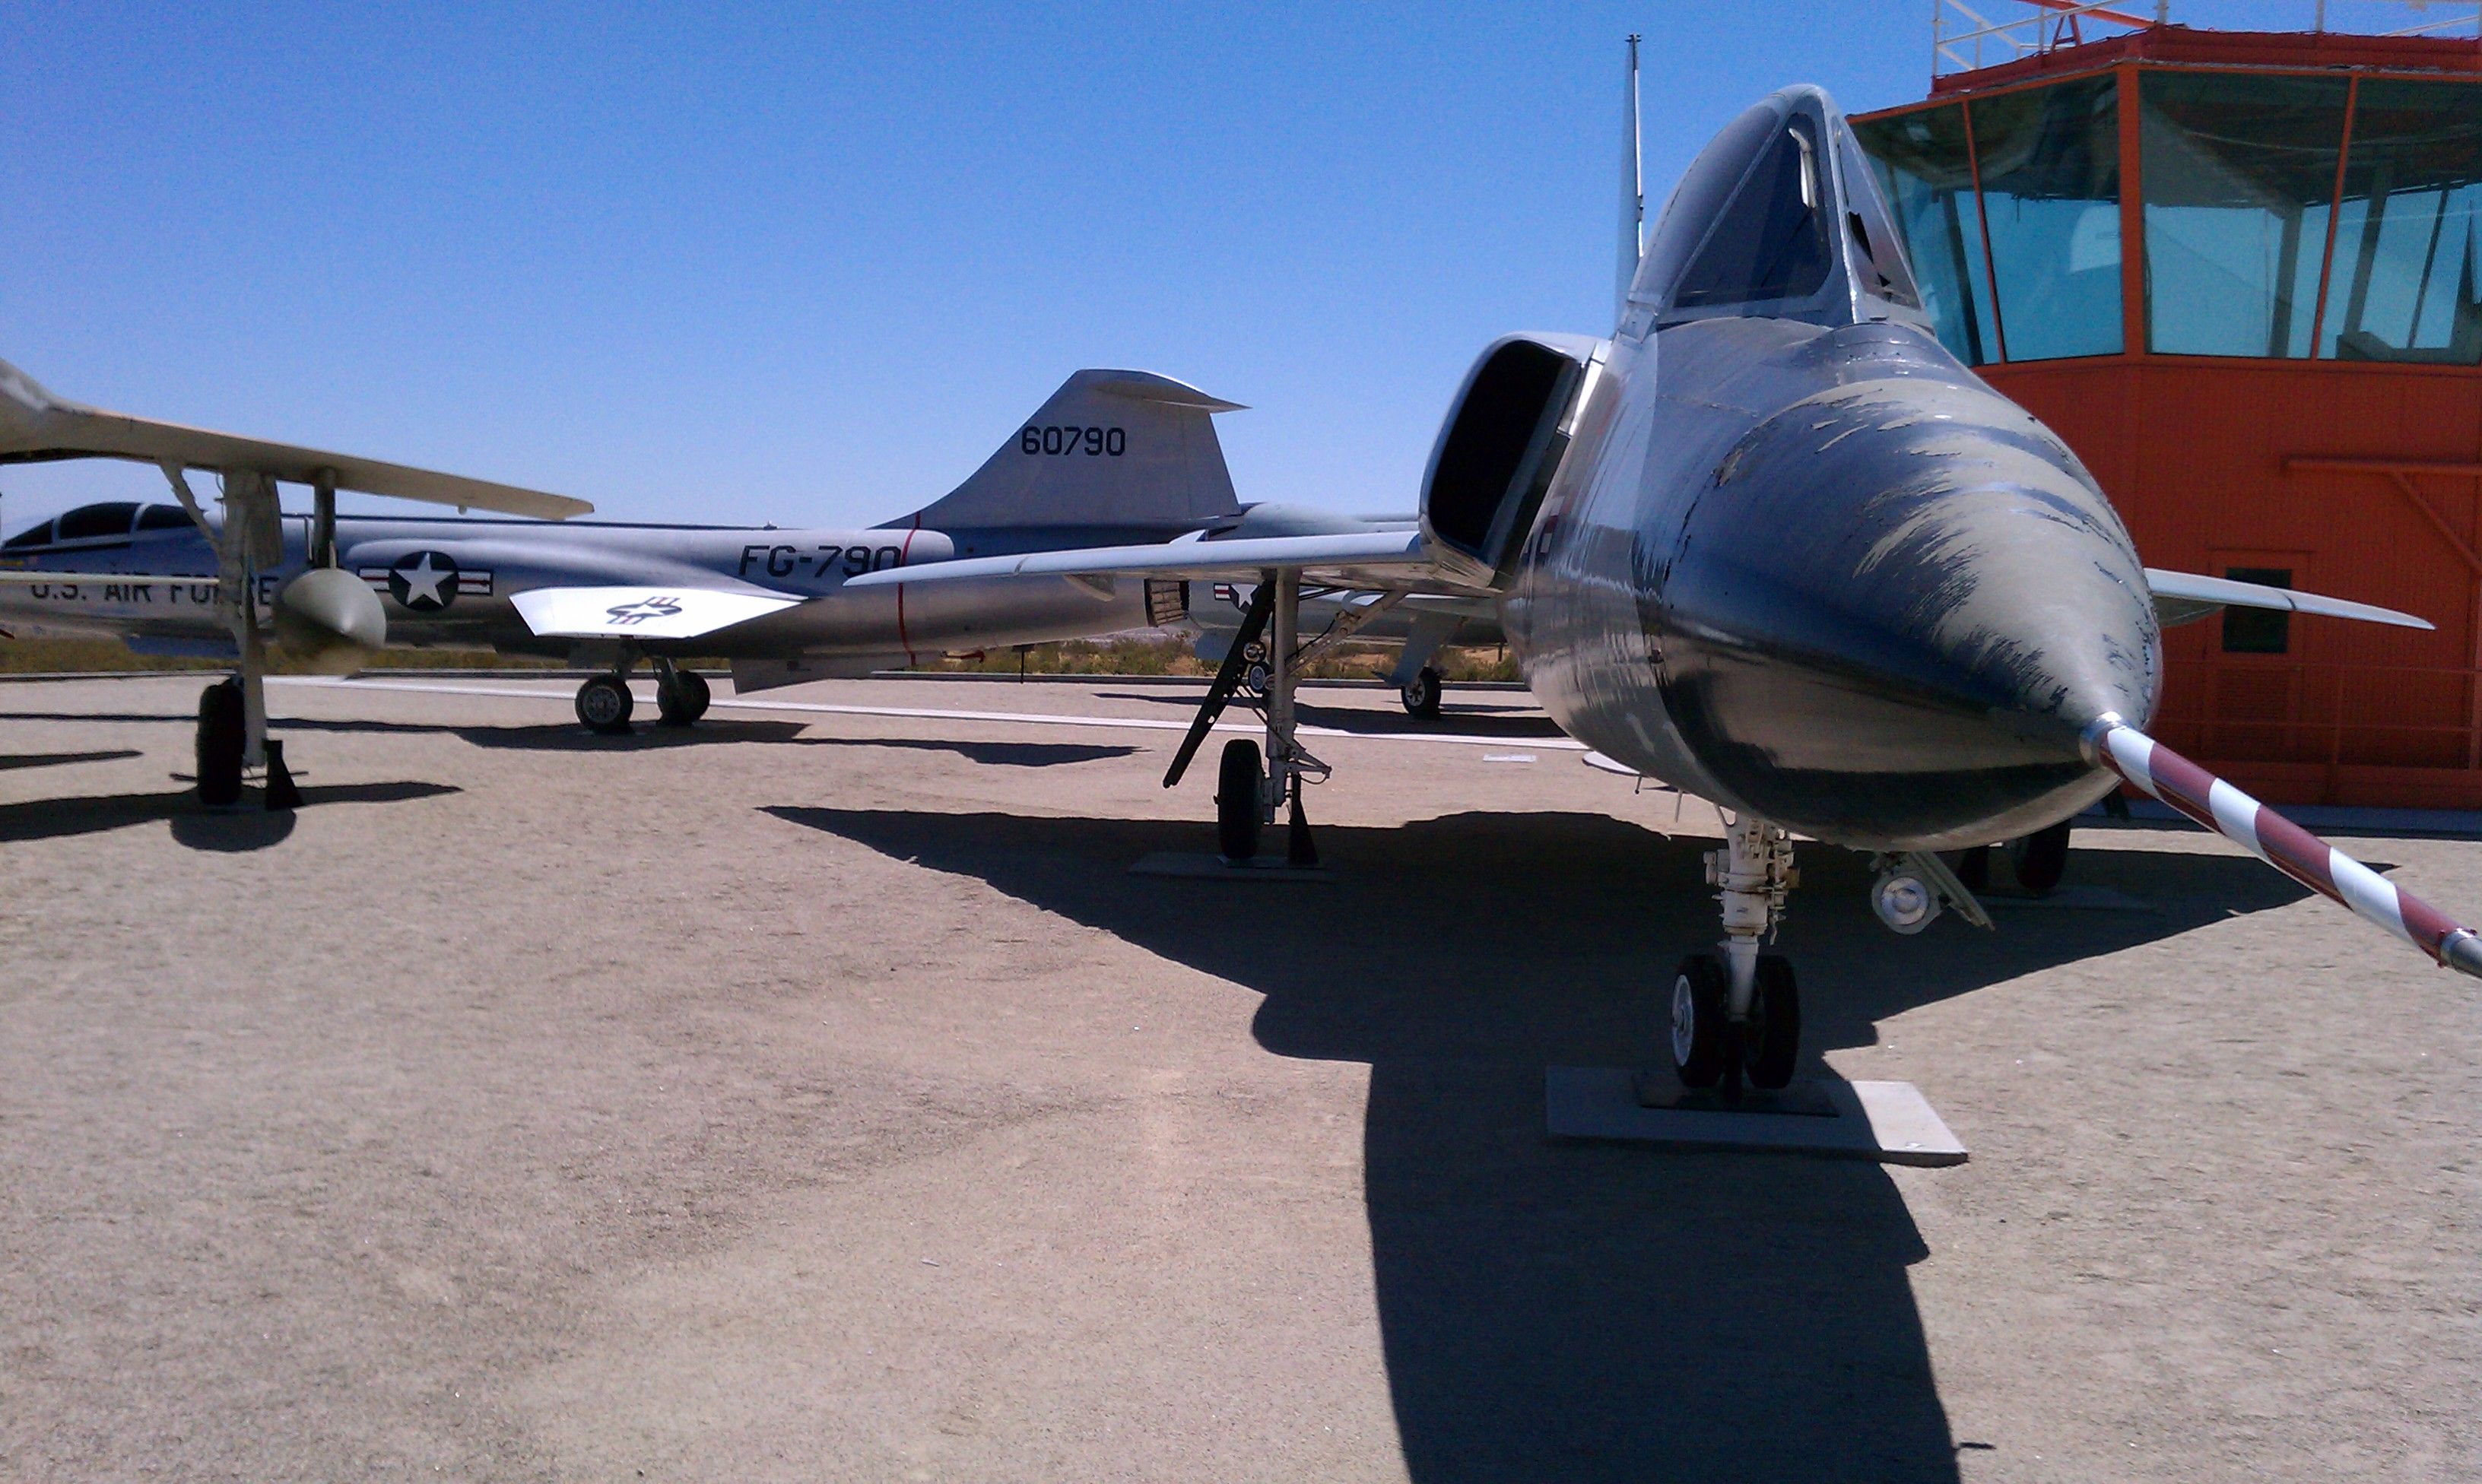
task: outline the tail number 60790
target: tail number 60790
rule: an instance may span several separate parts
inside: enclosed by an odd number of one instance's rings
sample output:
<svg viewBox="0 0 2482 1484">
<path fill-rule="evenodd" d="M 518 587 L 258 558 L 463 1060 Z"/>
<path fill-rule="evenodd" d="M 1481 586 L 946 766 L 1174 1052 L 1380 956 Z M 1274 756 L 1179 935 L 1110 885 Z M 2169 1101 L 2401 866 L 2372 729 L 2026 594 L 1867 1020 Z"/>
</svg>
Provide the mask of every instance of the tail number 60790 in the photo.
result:
<svg viewBox="0 0 2482 1484">
<path fill-rule="evenodd" d="M 1022 430 L 1018 443 L 1023 454 L 1059 456 L 1080 454 L 1091 456 L 1122 456 L 1125 452 L 1125 433 L 1122 428 L 1061 426 L 1040 427 L 1029 425 Z"/>
</svg>

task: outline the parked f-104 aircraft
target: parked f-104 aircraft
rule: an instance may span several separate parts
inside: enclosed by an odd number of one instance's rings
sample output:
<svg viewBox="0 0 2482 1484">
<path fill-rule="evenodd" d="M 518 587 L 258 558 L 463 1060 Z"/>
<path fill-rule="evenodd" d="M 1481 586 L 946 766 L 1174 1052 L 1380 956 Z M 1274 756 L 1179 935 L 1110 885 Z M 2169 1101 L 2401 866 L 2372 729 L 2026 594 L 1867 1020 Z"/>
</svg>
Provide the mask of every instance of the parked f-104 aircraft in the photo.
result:
<svg viewBox="0 0 2482 1484">
<path fill-rule="evenodd" d="M 1245 858 L 1287 805 L 1295 858 L 1310 855 L 1302 786 L 1330 776 L 1295 727 L 1294 675 L 1345 623 L 1305 643 L 1299 606 L 1305 587 L 1373 593 L 1369 613 L 1425 593 L 1491 602 L 1535 695 L 1566 732 L 1627 768 L 1714 801 L 1728 814 L 1727 843 L 1707 859 L 1722 906 L 1722 952 L 1690 955 L 1671 985 L 1670 1050 L 1682 1083 L 1782 1086 L 1794 1071 L 1800 1016 L 1792 966 L 1766 950 L 1793 885 L 1793 833 L 1875 856 L 1874 907 L 1891 928 L 1916 931 L 1945 905 L 1986 924 L 1972 893 L 1936 854 L 2052 830 L 2124 781 L 2167 802 L 2449 967 L 2482 976 L 2482 939 L 2147 736 L 2162 691 L 2162 626 L 2239 604 L 2428 627 L 2387 610 L 2144 567 L 2123 523 L 2092 476 L 2061 439 L 1962 365 L 1936 339 L 1864 155 L 1829 96 L 1805 86 L 1778 92 L 1736 118 L 1695 159 L 1642 251 L 1624 216 L 1620 322 L 1613 335 L 1514 334 L 1486 349 L 1452 404 L 1428 462 L 1416 529 L 1215 540 L 958 562 L 924 575 L 933 581 L 1006 573 L 1258 583 L 1241 634 L 1164 781 L 1175 784 L 1236 685 L 1244 647 L 1266 636 L 1265 754 L 1250 740 L 1227 744 L 1216 799 L 1225 854 Z"/>
<path fill-rule="evenodd" d="M 728 658 L 741 691 L 904 664 L 924 654 L 1070 638 L 1177 621 L 1187 606 L 1178 579 L 987 580 L 917 593 L 903 586 L 852 591 L 850 580 L 964 558 L 1106 542 L 1158 542 L 1218 523 L 1244 522 L 1210 418 L 1236 405 L 1149 372 L 1095 369 L 1076 372 L 961 486 L 922 509 L 872 529 L 682 526 L 573 521 L 336 517 L 327 493 L 314 516 L 282 516 L 272 496 L 245 507 L 247 562 L 234 556 L 233 479 L 226 477 L 226 510 L 120 502 L 81 507 L 0 541 L 0 623 L 16 635 L 115 635 L 144 653 L 224 656 L 254 665 L 253 636 L 270 625 L 285 651 L 330 669 L 353 669 L 382 645 L 481 648 L 566 657 L 599 670 L 576 694 L 579 719 L 601 732 L 628 731 L 634 703 L 625 677 L 640 658 L 654 665 L 662 720 L 689 725 L 709 704 L 706 682 L 673 661 L 689 654 Z M 21 408 L 64 405 L 12 371 L 0 382 Z M 0 444 L 0 461 L 66 455 Z"/>
</svg>

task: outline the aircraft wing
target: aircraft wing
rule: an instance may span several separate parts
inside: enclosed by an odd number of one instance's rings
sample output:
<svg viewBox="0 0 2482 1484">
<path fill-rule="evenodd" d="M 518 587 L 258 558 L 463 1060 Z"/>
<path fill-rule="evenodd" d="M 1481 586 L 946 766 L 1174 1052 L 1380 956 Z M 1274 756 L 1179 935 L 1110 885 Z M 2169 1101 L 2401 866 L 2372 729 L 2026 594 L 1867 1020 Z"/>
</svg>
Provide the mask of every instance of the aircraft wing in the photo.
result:
<svg viewBox="0 0 2482 1484">
<path fill-rule="evenodd" d="M 2436 626 L 2421 618 L 2393 610 L 2284 588 L 2150 567 L 2144 570 L 2159 621 L 2167 628 L 2200 620 L 2228 606 L 2291 612 L 2430 631 Z"/>
<path fill-rule="evenodd" d="M 760 591 L 653 586 L 545 587 L 515 593 L 511 600 L 534 635 L 541 638 L 673 639 L 695 638 L 798 605 L 803 600 L 791 595 Z"/>
<path fill-rule="evenodd" d="M 448 474 L 105 411 L 58 398 L 6 362 L 0 362 L 0 463 L 47 461 L 94 456 L 221 471 L 254 471 L 279 481 L 315 485 L 324 475 L 331 475 L 336 488 L 547 520 L 591 513 L 592 504 L 572 498 Z"/>
<path fill-rule="evenodd" d="M 1418 531 L 1383 531 L 1222 540 L 1184 538 L 1169 542 L 1067 550 L 935 562 L 880 571 L 852 578 L 844 586 L 849 589 L 937 582 L 1047 575 L 1090 579 L 1122 576 L 1202 579 L 1250 578 L 1269 568 L 1300 568 L 1307 582 L 1323 586 L 1369 589 L 1409 589 L 1463 595 L 1480 591 L 1450 577 L 1425 549 Z"/>
</svg>

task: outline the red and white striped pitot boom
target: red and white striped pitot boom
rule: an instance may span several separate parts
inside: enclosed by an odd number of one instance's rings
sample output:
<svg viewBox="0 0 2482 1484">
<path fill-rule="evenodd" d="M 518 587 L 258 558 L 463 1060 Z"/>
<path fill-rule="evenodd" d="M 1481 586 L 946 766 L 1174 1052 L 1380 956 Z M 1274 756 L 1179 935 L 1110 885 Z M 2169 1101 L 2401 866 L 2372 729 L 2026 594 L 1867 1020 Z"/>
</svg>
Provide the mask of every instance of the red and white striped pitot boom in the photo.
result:
<svg viewBox="0 0 2482 1484">
<path fill-rule="evenodd" d="M 2291 877 L 2417 948 L 2441 964 L 2482 978 L 2482 938 L 2235 787 L 2108 714 L 2087 728 L 2083 741 L 2088 759 L 2206 827 L 2219 832 Z"/>
</svg>

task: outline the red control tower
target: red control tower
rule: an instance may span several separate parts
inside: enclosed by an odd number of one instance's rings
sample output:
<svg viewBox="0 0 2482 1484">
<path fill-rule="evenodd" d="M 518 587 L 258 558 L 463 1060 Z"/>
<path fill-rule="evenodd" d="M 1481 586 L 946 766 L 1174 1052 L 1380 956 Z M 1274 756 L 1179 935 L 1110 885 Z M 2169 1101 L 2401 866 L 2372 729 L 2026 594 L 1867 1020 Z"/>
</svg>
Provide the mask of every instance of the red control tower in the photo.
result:
<svg viewBox="0 0 2482 1484">
<path fill-rule="evenodd" d="M 1854 120 L 1878 166 L 1941 340 L 2070 441 L 2117 503 L 2149 564 L 2317 590 L 2417 612 L 2439 626 L 2430 634 L 2234 611 L 2166 634 L 2170 682 L 2155 735 L 2274 801 L 2482 809 L 2482 47 L 2469 11 L 2452 23 L 2464 35 L 2206 32 L 2092 4 L 2036 3 L 2031 16 L 1994 26 L 1943 0 L 1929 99 Z"/>
</svg>

